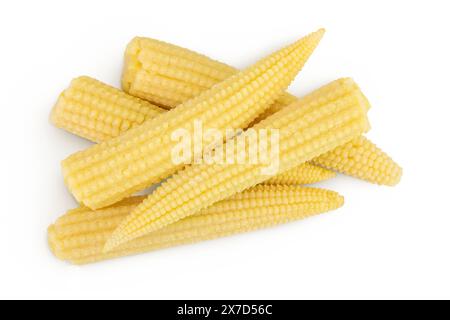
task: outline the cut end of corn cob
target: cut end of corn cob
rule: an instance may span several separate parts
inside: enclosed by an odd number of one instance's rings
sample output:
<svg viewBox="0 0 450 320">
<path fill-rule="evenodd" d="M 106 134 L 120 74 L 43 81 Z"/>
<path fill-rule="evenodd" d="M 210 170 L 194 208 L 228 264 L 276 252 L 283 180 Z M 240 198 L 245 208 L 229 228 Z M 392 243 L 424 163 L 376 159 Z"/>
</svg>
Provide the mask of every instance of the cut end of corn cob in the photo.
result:
<svg viewBox="0 0 450 320">
<path fill-rule="evenodd" d="M 99 142 L 110 139 L 117 136 L 131 128 L 141 124 L 145 121 L 161 114 L 164 110 L 148 102 L 129 95 L 117 89 L 89 77 L 83 76 L 73 80 L 70 85 L 60 96 L 51 113 L 51 122 L 58 127 L 95 142 Z"/>
<path fill-rule="evenodd" d="M 402 175 L 402 168 L 395 162 L 384 152 L 364 137 L 359 137 L 337 148 L 314 159 L 312 162 L 317 165 L 327 168 L 337 169 L 339 172 L 380 185 L 394 186 L 400 182 Z"/>
<path fill-rule="evenodd" d="M 156 118 L 147 121 L 142 125 L 128 131 L 120 136 L 97 145 L 71 156 L 62 163 L 64 178 L 68 187 L 79 202 L 93 209 L 98 209 L 113 204 L 166 178 L 183 167 L 174 163 L 172 157 L 172 150 L 177 143 L 173 141 L 172 134 L 178 130 L 186 130 L 192 137 L 194 132 L 194 122 L 201 122 L 205 129 L 211 128 L 221 131 L 231 128 L 244 128 L 273 103 L 284 91 L 302 68 L 321 38 L 323 32 L 319 31 L 302 39 L 276 52 L 192 99 L 187 101 L 176 108 Z M 198 154 L 193 154 L 194 158 L 198 157 L 203 150 L 198 150 Z"/>
<path fill-rule="evenodd" d="M 169 109 L 197 96 L 204 91 L 235 74 L 238 70 L 200 54 L 191 51 L 184 48 L 153 39 L 139 37 L 133 39 L 128 46 L 125 55 L 125 62 L 122 80 L 122 86 L 125 91 L 133 95 L 152 102 Z M 325 30 L 321 29 L 301 39 L 297 44 L 301 46 L 305 62 L 323 36 Z"/>
<path fill-rule="evenodd" d="M 266 119 L 254 128 L 259 129 L 278 129 L 280 133 L 279 148 L 279 173 L 283 173 L 339 146 L 348 142 L 364 133 L 369 129 L 369 125 L 366 113 L 370 106 L 367 100 L 361 92 L 358 86 L 350 79 L 341 79 L 323 87 Z M 136 238 L 155 231 L 195 213 L 217 202 L 265 181 L 271 178 L 262 174 L 263 164 L 209 165 L 202 164 L 189 167 L 173 176 L 163 184 L 130 214 L 128 218 L 119 226 L 105 245 L 105 253 L 120 245 Z M 247 159 L 249 154 L 244 154 Z"/>
<path fill-rule="evenodd" d="M 135 240 L 116 248 L 107 254 L 103 252 L 104 245 L 111 233 L 142 200 L 142 197 L 134 197 L 110 207 L 94 212 L 86 208 L 81 208 L 70 211 L 56 221 L 48 230 L 48 239 L 51 250 L 57 258 L 76 264 L 85 264 L 113 258 L 137 254 L 175 246 L 194 243 L 261 229 L 298 220 L 339 208 L 343 205 L 344 200 L 342 196 L 332 191 L 294 186 L 257 186 L 203 210 L 195 215 L 180 221 L 158 231 Z"/>
<path fill-rule="evenodd" d="M 140 37 L 135 37 L 127 46 L 125 53 L 125 57 L 123 74 L 122 79 L 122 89 L 126 92 L 130 92 L 130 89 L 137 72 L 142 66 L 137 58 L 140 52 Z"/>
</svg>

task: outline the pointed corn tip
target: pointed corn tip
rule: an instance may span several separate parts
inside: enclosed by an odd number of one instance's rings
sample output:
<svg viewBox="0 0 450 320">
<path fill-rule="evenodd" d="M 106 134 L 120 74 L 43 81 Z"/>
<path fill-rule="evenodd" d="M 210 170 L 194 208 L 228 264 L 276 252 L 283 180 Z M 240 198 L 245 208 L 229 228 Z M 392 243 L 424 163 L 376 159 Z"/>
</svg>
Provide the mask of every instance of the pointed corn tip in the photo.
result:
<svg viewBox="0 0 450 320">
<path fill-rule="evenodd" d="M 326 30 L 322 28 L 318 30 L 307 35 L 307 36 L 300 39 L 299 42 L 303 42 L 306 38 L 307 39 L 311 40 L 317 43 L 316 44 L 315 46 L 319 45 L 318 44 L 322 39 L 324 35 Z"/>
<path fill-rule="evenodd" d="M 317 30 L 318 31 L 313 32 L 308 36 L 312 37 L 316 37 L 318 42 L 319 41 L 323 38 L 323 37 L 326 31 L 324 28 L 321 28 Z"/>
<path fill-rule="evenodd" d="M 337 208 L 339 208 L 343 206 L 345 202 L 345 200 L 344 196 L 343 196 L 339 194 L 338 193 L 336 198 L 337 200 Z"/>
<path fill-rule="evenodd" d="M 337 192 L 331 190 L 327 190 L 329 193 L 329 201 L 334 204 L 334 209 L 337 209 L 343 206 L 345 202 L 345 198 Z"/>
<path fill-rule="evenodd" d="M 317 30 L 316 33 L 322 36 L 325 34 L 326 30 L 325 28 L 321 28 Z"/>
<path fill-rule="evenodd" d="M 311 48 L 311 52 L 308 54 L 311 55 L 322 39 L 325 32 L 325 29 L 320 29 L 318 30 L 310 33 L 305 36 L 303 36 L 293 43 L 290 47 L 298 48 L 302 48 L 303 51 L 304 49 L 303 45 L 307 44 L 312 47 Z"/>
<path fill-rule="evenodd" d="M 399 166 L 397 164 L 398 170 L 398 171 L 397 175 L 395 175 L 391 182 L 385 184 L 388 186 L 393 187 L 399 184 L 401 181 L 403 174 L 403 169 Z"/>
</svg>

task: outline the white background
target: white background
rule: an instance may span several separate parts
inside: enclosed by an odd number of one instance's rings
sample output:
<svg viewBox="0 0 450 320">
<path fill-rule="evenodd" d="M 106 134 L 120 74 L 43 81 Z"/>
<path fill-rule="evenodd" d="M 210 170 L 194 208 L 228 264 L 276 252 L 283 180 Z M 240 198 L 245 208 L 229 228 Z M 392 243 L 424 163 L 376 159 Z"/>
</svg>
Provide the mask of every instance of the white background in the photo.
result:
<svg viewBox="0 0 450 320">
<path fill-rule="evenodd" d="M 161 1 L 1 1 L 0 6 L 1 171 L 0 248 L 0 298 L 269 298 L 450 298 L 450 274 L 449 145 L 450 25 L 448 1 Z M 320 185 L 340 192 L 346 196 L 346 205 L 338 211 L 289 225 L 245 235 L 82 267 L 71 266 L 53 257 L 46 244 L 46 229 L 57 217 L 76 204 L 64 186 L 59 163 L 68 155 L 89 145 L 86 141 L 52 127 L 48 120 L 49 113 L 58 95 L 76 75 L 89 75 L 114 85 L 119 85 L 124 47 L 133 36 L 139 35 L 157 38 L 193 49 L 238 67 L 244 67 L 268 53 L 320 27 L 325 27 L 328 31 L 321 44 L 290 90 L 294 94 L 301 95 L 336 78 L 350 75 L 358 82 L 372 103 L 370 137 L 404 167 L 404 178 L 397 188 L 380 187 L 342 176 Z"/>
</svg>

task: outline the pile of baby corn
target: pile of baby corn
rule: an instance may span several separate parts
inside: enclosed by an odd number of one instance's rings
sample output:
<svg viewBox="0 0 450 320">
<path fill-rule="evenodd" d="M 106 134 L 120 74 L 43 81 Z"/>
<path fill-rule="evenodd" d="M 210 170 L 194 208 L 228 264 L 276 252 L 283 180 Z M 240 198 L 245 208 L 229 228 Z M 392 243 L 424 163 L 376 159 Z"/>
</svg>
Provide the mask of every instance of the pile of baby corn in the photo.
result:
<svg viewBox="0 0 450 320">
<path fill-rule="evenodd" d="M 77 264 L 83 264 L 222 237 L 290 222 L 339 208 L 343 205 L 343 197 L 332 191 L 302 186 L 335 177 L 337 172 L 382 185 L 393 186 L 400 181 L 402 170 L 391 158 L 363 136 L 369 129 L 367 113 L 371 106 L 357 84 L 350 78 L 338 79 L 299 99 L 285 92 L 317 46 L 325 32 L 321 29 L 274 53 L 242 71 L 192 51 L 168 43 L 146 38 L 134 38 L 126 49 L 121 91 L 88 77 L 76 78 L 60 96 L 50 118 L 56 126 L 98 144 L 73 155 L 61 162 L 65 184 L 81 205 L 59 218 L 48 230 L 50 248 L 58 258 Z M 254 129 L 277 129 L 279 133 L 279 172 L 273 176 L 262 174 L 263 164 L 213 164 L 199 163 L 176 165 L 170 157 L 175 144 L 170 135 L 179 128 L 194 133 L 193 121 L 201 121 L 204 127 L 222 130 L 231 128 Z M 133 196 L 138 192 L 161 183 L 149 196 Z M 194 150 L 194 157 L 201 157 L 204 150 Z M 238 137 L 230 136 L 227 143 Z"/>
</svg>

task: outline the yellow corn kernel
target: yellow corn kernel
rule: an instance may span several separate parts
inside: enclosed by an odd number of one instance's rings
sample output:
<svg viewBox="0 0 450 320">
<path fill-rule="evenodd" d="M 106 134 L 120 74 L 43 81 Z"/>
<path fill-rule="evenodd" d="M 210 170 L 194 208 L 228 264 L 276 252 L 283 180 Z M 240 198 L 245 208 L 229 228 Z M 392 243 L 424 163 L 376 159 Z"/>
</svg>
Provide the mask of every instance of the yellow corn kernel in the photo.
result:
<svg viewBox="0 0 450 320">
<path fill-rule="evenodd" d="M 316 91 L 259 123 L 254 129 L 270 128 L 279 130 L 279 173 L 283 173 L 299 165 L 354 139 L 368 130 L 369 125 L 366 113 L 369 108 L 369 103 L 357 86 L 351 79 L 340 79 Z M 199 211 L 217 202 L 258 184 L 271 178 L 263 174 L 265 165 L 261 163 L 249 164 L 229 164 L 225 165 L 217 164 L 210 165 L 204 164 L 197 164 L 189 167 L 177 173 L 159 187 L 141 204 L 133 211 L 117 229 L 105 245 L 105 253 L 124 243 L 162 228 Z"/>
<path fill-rule="evenodd" d="M 354 140 L 314 159 L 312 163 L 328 168 L 338 168 L 338 171 L 354 177 L 369 181 L 376 184 L 393 186 L 399 183 L 402 175 L 402 168 L 397 164 L 385 153 L 364 137 L 361 137 Z"/>
<path fill-rule="evenodd" d="M 336 177 L 336 173 L 332 171 L 313 165 L 309 163 L 304 163 L 299 166 L 285 172 L 277 175 L 270 179 L 263 182 L 263 184 L 274 185 L 300 185 L 313 184 Z"/>
<path fill-rule="evenodd" d="M 142 125 L 132 129 L 120 136 L 97 145 L 76 154 L 63 161 L 62 167 L 66 184 L 79 202 L 93 209 L 105 207 L 148 187 L 175 172 L 184 166 L 174 164 L 171 157 L 171 152 L 177 143 L 172 140 L 172 134 L 182 128 L 193 136 L 195 121 L 200 121 L 205 129 L 213 128 L 219 130 L 245 127 L 278 98 L 302 67 L 320 40 L 324 31 L 320 30 L 273 54 L 250 67 L 168 112 L 146 122 Z M 202 150 L 196 150 L 195 157 L 201 155 Z"/>
<path fill-rule="evenodd" d="M 115 137 L 131 128 L 141 124 L 145 121 L 161 114 L 165 110 L 148 102 L 129 95 L 119 90 L 88 77 L 80 77 L 73 80 L 69 88 L 62 93 L 52 111 L 51 120 L 56 126 L 95 142 L 100 142 Z"/>
<path fill-rule="evenodd" d="M 194 215 L 160 230 L 125 244 L 106 254 L 102 252 L 105 243 L 113 231 L 142 200 L 142 197 L 133 197 L 112 206 L 95 212 L 85 207 L 70 211 L 55 222 L 48 230 L 48 237 L 51 250 L 59 259 L 78 264 L 92 263 L 107 259 L 131 255 L 180 245 L 189 244 L 273 226 L 305 218 L 342 207 L 344 198 L 332 191 L 292 186 L 257 186 L 218 203 Z"/>
<path fill-rule="evenodd" d="M 238 72 L 238 70 L 227 65 L 192 51 L 170 44 L 147 38 L 135 38 L 130 42 L 125 55 L 125 64 L 122 83 L 124 90 L 135 96 L 163 105 L 167 108 L 172 108 L 185 101 L 198 95 L 212 86 Z M 397 183 L 401 176 L 401 168 L 388 156 L 366 138 L 359 138 L 336 150 L 322 156 L 314 162 L 333 170 L 371 182 L 390 185 Z M 253 121 L 250 126 L 259 122 L 297 100 L 295 96 L 285 93 L 276 102 Z M 372 161 L 376 163 L 383 163 L 387 171 L 368 165 Z M 352 154 L 350 159 L 346 154 Z"/>
</svg>

